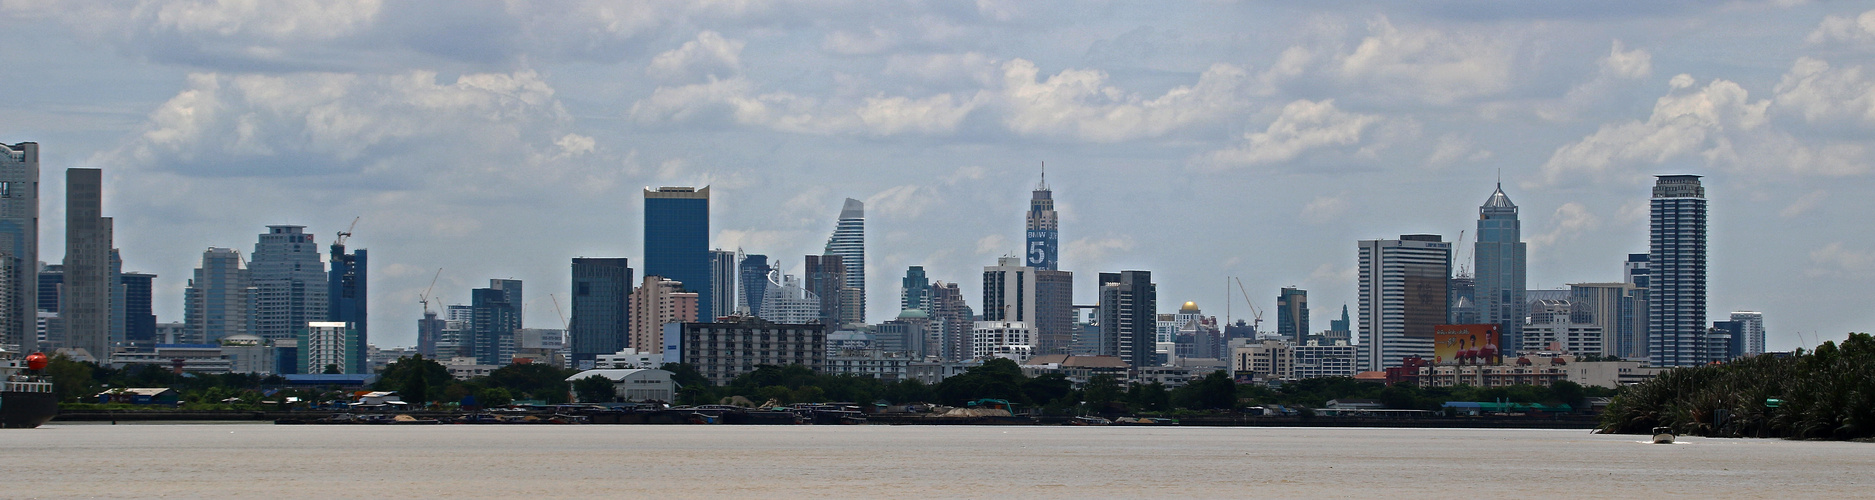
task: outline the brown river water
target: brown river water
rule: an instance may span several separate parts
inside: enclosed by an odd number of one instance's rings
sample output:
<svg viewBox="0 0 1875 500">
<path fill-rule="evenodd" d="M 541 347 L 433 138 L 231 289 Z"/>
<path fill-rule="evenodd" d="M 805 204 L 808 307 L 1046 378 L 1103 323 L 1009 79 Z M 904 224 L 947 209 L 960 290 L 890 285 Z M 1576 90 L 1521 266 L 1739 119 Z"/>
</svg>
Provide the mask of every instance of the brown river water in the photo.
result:
<svg viewBox="0 0 1875 500">
<path fill-rule="evenodd" d="M 55 423 L 38 429 L 0 431 L 0 497 L 337 498 L 383 497 L 518 498 L 602 497 L 609 498 L 960 498 L 1534 498 L 1826 498 L 1875 497 L 1875 444 L 1688 438 L 1674 445 L 1644 444 L 1641 436 L 1594 435 L 1580 430 L 1116 427 L 766 426 L 278 426 L 263 424 L 154 424 L 126 425 Z"/>
</svg>

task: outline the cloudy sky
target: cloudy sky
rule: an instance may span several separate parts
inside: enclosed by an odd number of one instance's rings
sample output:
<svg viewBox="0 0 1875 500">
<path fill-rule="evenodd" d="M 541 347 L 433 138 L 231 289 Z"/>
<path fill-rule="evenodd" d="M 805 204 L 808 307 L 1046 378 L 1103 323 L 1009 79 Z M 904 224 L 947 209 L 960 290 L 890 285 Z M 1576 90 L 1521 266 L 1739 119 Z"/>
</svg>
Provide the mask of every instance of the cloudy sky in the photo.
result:
<svg viewBox="0 0 1875 500">
<path fill-rule="evenodd" d="M 40 142 L 44 172 L 42 257 L 63 255 L 64 167 L 105 168 L 107 204 L 128 269 L 157 273 L 159 320 L 180 321 L 185 280 L 210 245 L 249 251 L 266 224 L 305 224 L 323 242 L 361 216 L 352 246 L 371 249 L 373 340 L 380 345 L 412 345 L 419 294 L 442 267 L 437 296 L 456 304 L 491 277 L 526 280 L 528 327 L 560 327 L 550 292 L 564 305 L 571 256 L 640 258 L 643 186 L 712 185 L 714 245 L 774 256 L 798 272 L 802 255 L 820 252 L 845 197 L 867 200 L 871 319 L 893 315 L 903 268 L 916 264 L 978 296 L 980 268 L 1019 250 L 1026 199 L 1045 160 L 1062 214 L 1063 267 L 1078 272 L 1077 302 L 1091 303 L 1094 272 L 1154 270 L 1163 310 L 1194 299 L 1210 313 L 1224 314 L 1227 275 L 1242 277 L 1258 307 L 1270 308 L 1281 285 L 1309 288 L 1320 327 L 1354 297 L 1355 241 L 1424 232 L 1459 238 L 1500 176 L 1522 211 L 1532 289 L 1619 279 L 1624 254 L 1644 251 L 1651 174 L 1704 174 L 1712 209 L 1710 314 L 1764 310 L 1774 350 L 1872 329 L 1875 229 L 1869 222 L 1875 138 L 1875 2 L 1589 2 L 1290 2 L 908 1 L 381 2 L 376 0 L 111 2 L 0 0 L 0 142 Z"/>
</svg>

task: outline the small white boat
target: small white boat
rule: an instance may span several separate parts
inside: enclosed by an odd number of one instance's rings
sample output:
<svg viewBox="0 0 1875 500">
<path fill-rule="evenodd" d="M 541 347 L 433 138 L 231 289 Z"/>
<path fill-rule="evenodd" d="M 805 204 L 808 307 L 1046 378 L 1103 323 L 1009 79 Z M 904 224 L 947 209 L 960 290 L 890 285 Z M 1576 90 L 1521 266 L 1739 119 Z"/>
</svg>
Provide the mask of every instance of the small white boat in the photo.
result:
<svg viewBox="0 0 1875 500">
<path fill-rule="evenodd" d="M 1672 444 L 1676 436 L 1671 431 L 1669 427 L 1657 427 L 1653 429 L 1654 435 L 1652 441 L 1653 444 Z"/>
</svg>

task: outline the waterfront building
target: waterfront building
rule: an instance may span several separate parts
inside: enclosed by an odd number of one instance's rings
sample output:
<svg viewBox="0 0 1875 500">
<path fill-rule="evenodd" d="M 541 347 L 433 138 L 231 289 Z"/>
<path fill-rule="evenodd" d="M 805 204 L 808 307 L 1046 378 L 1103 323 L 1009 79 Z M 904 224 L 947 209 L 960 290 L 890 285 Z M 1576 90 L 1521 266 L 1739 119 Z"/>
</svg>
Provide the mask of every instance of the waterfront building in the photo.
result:
<svg viewBox="0 0 1875 500">
<path fill-rule="evenodd" d="M 1037 336 L 1037 352 L 1043 354 L 1069 354 L 1075 329 L 1075 311 L 1073 301 L 1074 281 L 1073 272 L 1036 268 L 1035 273 L 1035 291 L 1036 317 L 1033 321 Z"/>
<path fill-rule="evenodd" d="M 796 277 L 773 271 L 763 280 L 767 282 L 758 317 L 771 322 L 781 324 L 792 324 L 813 323 L 821 321 L 820 305 L 821 301 L 819 296 L 807 290 Z"/>
<path fill-rule="evenodd" d="M 589 368 L 598 356 L 612 354 L 628 347 L 631 329 L 631 299 L 633 288 L 633 271 L 627 258 L 574 258 L 571 262 L 571 276 L 572 280 L 571 301 L 572 315 L 568 324 L 570 330 L 572 363 L 579 368 Z"/>
<path fill-rule="evenodd" d="M 698 322 L 700 318 L 701 298 L 698 293 L 682 291 L 686 289 L 682 282 L 658 276 L 645 276 L 639 288 L 631 293 L 629 319 L 631 323 L 629 347 L 650 353 L 661 352 L 664 325 L 679 322 Z"/>
<path fill-rule="evenodd" d="M 99 359 L 107 359 L 112 351 L 110 335 L 111 311 L 110 301 L 114 287 L 110 271 L 113 219 L 101 215 L 102 191 L 101 169 L 72 168 L 67 170 L 66 249 L 60 316 L 65 325 L 66 347 L 83 349 Z"/>
<path fill-rule="evenodd" d="M 905 275 L 901 280 L 901 289 L 900 306 L 901 310 L 912 309 L 924 310 L 928 312 L 931 308 L 931 298 L 930 283 L 922 266 L 909 266 Z"/>
<path fill-rule="evenodd" d="M 1025 375 L 1033 378 L 1051 374 L 1061 374 L 1077 387 L 1085 385 L 1093 376 L 1106 375 L 1120 381 L 1126 381 L 1132 378 L 1132 367 L 1119 357 L 1106 355 L 1057 355 L 1041 355 L 1019 362 L 1019 366 Z"/>
<path fill-rule="evenodd" d="M 820 298 L 820 322 L 832 328 L 838 328 L 850 316 L 844 309 L 846 304 L 850 303 L 850 294 L 857 293 L 848 284 L 846 277 L 847 268 L 841 255 L 807 255 L 805 259 L 805 274 L 804 279 L 806 289 Z"/>
<path fill-rule="evenodd" d="M 147 346 L 155 344 L 160 340 L 156 334 L 156 317 L 153 312 L 153 280 L 158 275 L 132 272 L 119 274 L 118 292 L 114 297 L 113 305 L 114 313 L 117 317 L 113 322 L 120 322 L 123 326 L 121 338 L 130 344 L 137 346 Z"/>
<path fill-rule="evenodd" d="M 673 402 L 677 387 L 673 380 L 674 373 L 659 369 L 588 369 L 568 377 L 564 380 L 569 386 L 577 381 L 596 376 L 604 378 L 613 383 L 614 387 L 612 398 L 606 401 L 580 401 L 586 403 L 631 402 Z"/>
<path fill-rule="evenodd" d="M 932 284 L 932 309 L 929 316 L 935 324 L 938 342 L 936 346 L 927 346 L 929 353 L 947 361 L 958 361 L 972 359 L 971 332 L 974 327 L 974 312 L 966 303 L 960 288 L 957 284 L 938 281 Z"/>
<path fill-rule="evenodd" d="M 1358 348 L 1343 340 L 1330 343 L 1312 341 L 1290 346 L 1292 358 L 1292 378 L 1298 380 L 1327 377 L 1352 377 L 1359 372 Z"/>
<path fill-rule="evenodd" d="M 886 383 L 892 383 L 909 378 L 909 367 L 914 358 L 903 353 L 877 349 L 863 349 L 861 350 L 843 350 L 831 355 L 827 359 L 823 373 L 834 375 L 846 375 L 871 377 Z"/>
<path fill-rule="evenodd" d="M 1709 346 L 1708 349 L 1714 349 L 1716 358 L 1722 360 L 1730 360 L 1744 355 L 1745 345 L 1745 337 L 1742 321 L 1714 321 L 1708 333 L 1708 341 L 1715 342 L 1722 339 L 1724 344 L 1722 352 L 1715 346 Z"/>
<path fill-rule="evenodd" d="M 1004 358 L 1019 361 L 1033 356 L 1035 349 L 1035 333 L 1032 327 L 1022 321 L 976 321 L 972 333 L 972 359 Z"/>
<path fill-rule="evenodd" d="M 250 333 L 252 327 L 250 302 L 253 289 L 250 282 L 249 273 L 238 250 L 211 247 L 204 252 L 201 266 L 196 268 L 185 290 L 185 338 L 181 339 L 182 343 L 215 343 L 227 336 Z"/>
<path fill-rule="evenodd" d="M 1500 184 L 1479 209 L 1474 257 L 1475 261 L 1475 303 L 1479 310 L 1481 322 L 1499 325 L 1504 344 L 1511 346 L 1524 345 L 1521 334 L 1527 300 L 1523 295 L 1526 288 L 1526 245 L 1521 239 L 1518 208 L 1503 192 Z"/>
<path fill-rule="evenodd" d="M 982 313 L 984 321 L 1010 321 L 1027 323 L 1036 320 L 1036 297 L 1035 272 L 1033 268 L 1021 265 L 1021 259 L 1013 257 L 1001 257 L 996 266 L 985 266 L 983 273 L 983 308 Z"/>
<path fill-rule="evenodd" d="M 1277 315 L 1278 335 L 1292 342 L 1298 342 L 1311 331 L 1309 321 L 1309 311 L 1307 301 L 1307 291 L 1296 287 L 1286 287 L 1281 289 L 1277 301 Z"/>
<path fill-rule="evenodd" d="M 469 328 L 464 342 L 468 344 L 467 350 L 479 365 L 506 366 L 513 359 L 516 347 L 515 331 L 523 326 L 523 286 L 521 280 L 491 279 L 489 288 L 472 289 Z"/>
<path fill-rule="evenodd" d="M 1150 271 L 1133 271 L 1099 274 L 1099 320 L 1103 336 L 1110 340 L 1102 342 L 1113 350 L 1100 354 L 1118 356 L 1136 370 L 1143 367 L 1159 365 L 1156 338 L 1157 303 L 1156 284 L 1152 282 Z"/>
<path fill-rule="evenodd" d="M 1655 366 L 1692 366 L 1714 361 L 1702 347 L 1706 330 L 1707 201 L 1698 175 L 1659 175 L 1650 201 L 1649 304 L 1649 358 Z"/>
<path fill-rule="evenodd" d="M 847 294 L 838 298 L 842 303 L 838 323 L 829 324 L 865 324 L 866 290 L 865 267 L 864 204 L 859 200 L 848 198 L 844 202 L 835 230 L 829 239 L 824 250 L 825 255 L 838 256 L 844 269 L 843 286 L 850 290 L 842 291 Z"/>
<path fill-rule="evenodd" d="M 45 302 L 37 297 L 42 285 L 36 274 L 40 271 L 39 252 L 39 190 L 40 172 L 39 145 L 33 141 L 14 144 L 0 143 L 0 271 L 7 274 L 1 279 L 0 302 L 0 346 L 12 346 L 24 349 L 33 347 L 36 341 L 37 310 L 44 310 Z M 56 312 L 56 301 L 51 311 Z"/>
<path fill-rule="evenodd" d="M 1239 383 L 1266 383 L 1293 379 L 1294 363 L 1295 358 L 1289 341 L 1277 339 L 1255 340 L 1243 339 L 1232 345 L 1231 364 L 1231 374 Z"/>
<path fill-rule="evenodd" d="M 766 296 L 770 272 L 774 269 L 769 265 L 767 255 L 750 254 L 744 256 L 739 264 L 739 277 L 741 300 L 737 312 L 750 316 L 762 316 L 762 304 Z"/>
<path fill-rule="evenodd" d="M 1433 329 L 1447 318 L 1448 279 L 1451 265 L 1450 246 L 1437 235 L 1404 235 L 1395 240 L 1363 240 L 1359 242 L 1359 295 L 1360 343 L 1369 351 L 1363 365 L 1366 372 L 1401 366 L 1402 360 L 1411 357 L 1431 359 L 1433 352 Z"/>
<path fill-rule="evenodd" d="M 932 337 L 931 318 L 924 309 L 904 309 L 896 319 L 887 321 L 877 326 L 877 338 L 879 342 L 879 350 L 898 353 L 904 353 L 914 358 L 922 359 L 931 354 L 930 346 L 938 345 L 938 341 Z"/>
<path fill-rule="evenodd" d="M 740 317 L 736 321 L 707 323 L 689 322 L 674 322 L 663 325 L 662 351 L 665 363 L 687 363 L 716 385 L 724 385 L 739 375 L 750 372 L 763 365 L 783 366 L 800 365 L 814 371 L 822 371 L 826 358 L 827 329 L 824 324 L 776 324 L 758 318 Z"/>
<path fill-rule="evenodd" d="M 710 189 L 706 186 L 701 188 L 685 187 L 661 187 L 654 190 L 647 187 L 644 192 L 644 246 L 643 275 L 658 276 L 677 281 L 685 286 L 685 291 L 696 293 L 699 299 L 697 314 L 701 318 L 715 318 L 719 313 L 713 310 L 715 292 L 712 288 L 711 256 L 709 250 L 710 218 Z"/>
<path fill-rule="evenodd" d="M 1046 183 L 1045 170 L 1033 193 L 1026 217 L 1026 244 L 1025 251 L 1028 266 L 1040 270 L 1058 270 L 1058 237 L 1058 215 L 1055 210 L 1052 198 L 1052 192 Z"/>
<path fill-rule="evenodd" d="M 355 333 L 357 351 L 350 359 L 354 364 L 348 373 L 372 373 L 371 362 L 367 352 L 371 341 L 368 325 L 368 251 L 363 248 L 347 253 L 344 238 L 351 236 L 348 232 L 339 234 L 330 247 L 330 268 L 326 294 L 327 306 L 326 321 L 348 323 Z"/>
<path fill-rule="evenodd" d="M 251 283 L 255 290 L 253 298 L 253 334 L 269 340 L 296 337 L 295 333 L 311 322 L 326 321 L 329 310 L 328 300 L 329 278 L 313 235 L 304 232 L 304 226 L 290 225 L 270 225 L 267 232 L 260 234 L 248 266 Z"/>
<path fill-rule="evenodd" d="M 1581 356 L 1601 356 L 1607 354 L 1608 336 L 1602 326 L 1592 321 L 1593 313 L 1588 306 L 1565 300 L 1544 299 L 1531 302 L 1528 306 L 1529 319 L 1525 326 L 1526 334 L 1519 352 L 1558 351 Z"/>
<path fill-rule="evenodd" d="M 1754 311 L 1737 311 L 1730 314 L 1730 320 L 1740 324 L 1740 334 L 1743 338 L 1741 342 L 1734 342 L 1741 345 L 1740 356 L 1754 356 L 1766 353 L 1766 335 L 1763 320 L 1763 313 Z"/>
<path fill-rule="evenodd" d="M 737 295 L 739 272 L 738 265 L 741 258 L 739 252 L 717 249 L 711 251 L 711 290 L 717 291 L 712 298 L 713 303 L 709 309 L 719 316 L 727 316 L 735 313 L 738 309 L 738 299 Z"/>
<path fill-rule="evenodd" d="M 1570 301 L 1586 310 L 1590 322 L 1604 332 L 1604 341 L 1601 349 L 1603 354 L 1626 358 L 1635 356 L 1636 345 L 1645 346 L 1645 340 L 1634 327 L 1644 322 L 1645 310 L 1640 305 L 1638 288 L 1630 283 L 1572 283 L 1570 287 Z"/>
<path fill-rule="evenodd" d="M 339 373 L 356 373 L 347 369 L 350 367 L 363 365 L 352 358 L 358 351 L 356 346 L 358 339 L 355 330 L 345 323 L 339 322 L 308 322 L 305 327 L 297 329 L 296 334 L 297 341 L 298 373 L 319 374 L 335 370 Z"/>
</svg>

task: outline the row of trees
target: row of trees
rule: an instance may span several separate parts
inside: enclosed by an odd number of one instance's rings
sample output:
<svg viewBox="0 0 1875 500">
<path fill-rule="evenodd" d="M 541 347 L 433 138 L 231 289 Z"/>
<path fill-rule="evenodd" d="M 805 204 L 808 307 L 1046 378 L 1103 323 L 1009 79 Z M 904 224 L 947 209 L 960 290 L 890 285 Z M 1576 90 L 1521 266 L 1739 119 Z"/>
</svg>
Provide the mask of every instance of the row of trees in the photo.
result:
<svg viewBox="0 0 1875 500">
<path fill-rule="evenodd" d="M 1656 427 L 1668 427 L 1680 434 L 1729 437 L 1781 437 L 1803 439 L 1851 439 L 1875 437 L 1875 339 L 1865 333 L 1852 333 L 1840 345 L 1828 341 L 1812 351 L 1800 350 L 1789 356 L 1762 355 L 1721 364 L 1668 370 L 1654 379 L 1627 388 L 1602 415 L 1605 428 L 1624 433 L 1645 433 Z"/>
</svg>

